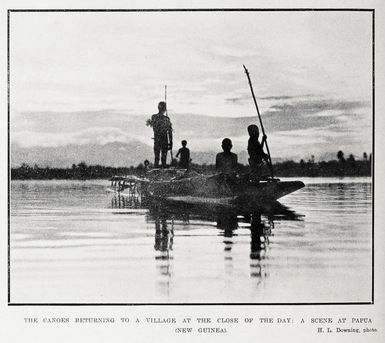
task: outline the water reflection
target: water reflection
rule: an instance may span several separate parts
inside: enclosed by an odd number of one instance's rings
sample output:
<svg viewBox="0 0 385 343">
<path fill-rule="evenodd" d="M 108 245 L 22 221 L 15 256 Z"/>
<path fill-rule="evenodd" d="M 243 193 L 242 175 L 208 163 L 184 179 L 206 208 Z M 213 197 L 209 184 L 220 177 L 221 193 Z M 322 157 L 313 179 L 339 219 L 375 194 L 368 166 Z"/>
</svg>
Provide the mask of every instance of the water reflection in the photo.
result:
<svg viewBox="0 0 385 343">
<path fill-rule="evenodd" d="M 223 221 L 215 209 L 189 210 L 188 206 L 177 211 L 172 209 L 163 216 L 160 210 L 152 211 L 136 198 L 113 198 L 114 193 L 106 193 L 105 180 L 87 181 L 52 180 L 48 181 L 12 181 L 10 186 L 11 301 L 22 303 L 82 302 L 131 303 L 231 303 L 315 303 L 370 301 L 372 287 L 372 185 L 370 179 L 339 180 L 329 179 L 307 179 L 308 186 L 283 199 L 284 204 L 307 216 L 305 221 L 296 221 L 296 214 L 272 210 L 260 212 L 266 232 L 270 229 L 270 217 L 275 227 L 264 236 L 261 226 L 253 229 L 252 212 L 235 211 L 238 225 L 234 226 L 234 215 Z M 154 224 L 158 215 L 158 231 Z"/>
<path fill-rule="evenodd" d="M 155 232 L 154 236 L 155 240 L 154 244 L 156 267 L 161 278 L 159 284 L 164 292 L 170 293 L 173 270 L 173 263 L 174 227 L 175 223 L 181 224 L 190 228 L 199 220 L 199 226 L 203 228 L 207 226 L 211 227 L 216 226 L 217 230 L 217 236 L 223 237 L 224 268 L 226 276 L 232 276 L 234 269 L 234 255 L 232 250 L 237 241 L 238 236 L 245 237 L 244 229 L 249 229 L 250 248 L 249 253 L 250 277 L 258 284 L 269 276 L 267 264 L 269 245 L 275 220 L 301 220 L 301 216 L 278 202 L 267 203 L 251 212 L 249 211 L 245 213 L 237 209 L 208 206 L 193 206 L 186 204 L 162 202 L 144 202 L 137 199 L 116 194 L 111 201 L 112 208 L 126 209 L 143 208 L 147 210 L 145 222 L 154 224 Z"/>
<path fill-rule="evenodd" d="M 264 262 L 266 258 L 267 250 L 269 243 L 269 237 L 271 236 L 274 225 L 272 214 L 269 214 L 266 222 L 262 218 L 261 213 L 256 212 L 251 214 L 244 215 L 240 219 L 235 213 L 227 212 L 217 216 L 217 228 L 223 233 L 225 268 L 227 274 L 232 274 L 233 268 L 233 256 L 231 253 L 234 242 L 233 238 L 237 236 L 238 222 L 243 219 L 243 223 L 249 223 L 250 237 L 250 277 L 258 279 L 259 282 L 267 276 L 266 266 Z"/>
<path fill-rule="evenodd" d="M 267 251 L 269 243 L 269 238 L 272 233 L 272 229 L 274 226 L 274 222 L 270 217 L 267 224 L 262 222 L 260 214 L 254 213 L 251 219 L 251 240 L 250 245 L 251 249 L 250 254 L 250 276 L 256 278 L 261 281 L 268 276 L 266 265 L 265 261 L 267 257 Z"/>
<path fill-rule="evenodd" d="M 142 208 L 142 202 L 140 198 L 136 196 L 130 195 L 132 196 L 126 196 L 116 195 L 111 198 L 111 207 L 114 208 Z"/>
<path fill-rule="evenodd" d="M 238 229 L 238 219 L 236 214 L 232 212 L 226 212 L 224 213 L 219 213 L 216 220 L 218 231 L 219 229 L 219 235 L 223 235 L 224 251 L 224 266 L 226 275 L 231 276 L 233 272 L 234 268 L 233 261 L 232 248 L 234 243 L 234 239 L 237 235 L 235 231 Z"/>
<path fill-rule="evenodd" d="M 159 282 L 160 287 L 169 295 L 171 286 L 172 268 L 172 262 L 173 258 L 172 253 L 174 232 L 173 229 L 173 221 L 170 227 L 167 222 L 167 217 L 163 215 L 155 216 L 155 241 L 154 248 L 156 253 L 155 256 L 155 260 L 158 262 L 156 266 L 162 278 Z"/>
</svg>

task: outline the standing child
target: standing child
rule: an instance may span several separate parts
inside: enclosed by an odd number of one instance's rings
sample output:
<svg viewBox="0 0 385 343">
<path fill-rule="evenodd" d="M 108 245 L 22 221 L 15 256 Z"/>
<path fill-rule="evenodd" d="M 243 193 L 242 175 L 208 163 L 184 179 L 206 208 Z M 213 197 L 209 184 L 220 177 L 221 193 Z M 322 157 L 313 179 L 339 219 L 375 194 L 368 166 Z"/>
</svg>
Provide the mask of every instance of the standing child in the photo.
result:
<svg viewBox="0 0 385 343">
<path fill-rule="evenodd" d="M 190 156 L 190 152 L 188 148 L 186 147 L 187 143 L 187 141 L 186 140 L 182 140 L 181 145 L 182 143 L 182 148 L 180 148 L 176 156 L 177 158 L 180 154 L 179 167 L 183 169 L 187 169 L 189 168 Z"/>
</svg>

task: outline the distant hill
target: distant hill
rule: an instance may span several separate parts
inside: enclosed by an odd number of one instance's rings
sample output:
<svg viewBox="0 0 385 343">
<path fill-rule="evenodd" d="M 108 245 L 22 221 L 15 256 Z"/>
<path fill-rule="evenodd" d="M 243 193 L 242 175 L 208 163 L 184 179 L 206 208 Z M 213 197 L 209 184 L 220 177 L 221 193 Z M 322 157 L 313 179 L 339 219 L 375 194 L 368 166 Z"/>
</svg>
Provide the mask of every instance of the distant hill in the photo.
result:
<svg viewBox="0 0 385 343">
<path fill-rule="evenodd" d="M 122 167 L 135 166 L 147 159 L 153 162 L 153 148 L 138 141 L 129 143 L 121 143 L 117 142 L 105 144 L 77 145 L 70 145 L 58 147 L 35 147 L 23 148 L 15 144 L 11 145 L 11 167 L 19 167 L 23 162 L 31 166 L 38 165 L 39 167 L 66 168 L 84 161 L 88 165 L 99 165 L 115 167 Z M 214 164 L 216 155 L 220 151 L 192 151 L 191 156 L 193 163 L 204 164 Z M 238 161 L 243 164 L 247 164 L 248 156 L 246 151 L 238 152 Z M 273 162 L 280 162 L 282 159 L 274 157 Z M 176 154 L 177 150 L 173 149 L 174 157 Z"/>
<path fill-rule="evenodd" d="M 70 145 L 59 147 L 37 147 L 23 148 L 16 145 L 11 145 L 11 167 L 17 167 L 24 163 L 32 166 L 36 164 L 41 167 L 50 166 L 48 167 L 62 168 L 69 167 L 73 164 L 84 162 L 88 165 L 101 165 L 115 167 L 119 167 L 136 166 L 147 158 L 153 163 L 153 151 L 152 147 L 137 141 L 129 143 L 122 143 L 116 142 L 103 145 L 98 144 L 86 145 Z M 192 152 L 191 157 L 194 163 L 205 164 L 211 164 L 215 163 L 216 152 Z M 176 149 L 174 149 L 174 157 L 176 154 Z"/>
<path fill-rule="evenodd" d="M 96 144 L 88 145 L 70 145 L 59 147 L 41 147 L 21 148 L 15 145 L 11 146 L 11 166 L 20 166 L 23 162 L 32 166 L 36 164 L 42 167 L 48 166 L 60 168 L 69 167 L 73 164 L 77 164 L 83 161 L 89 165 L 96 165 L 96 164 L 115 167 L 137 165 L 142 162 L 147 158 L 152 158 L 153 153 L 151 147 L 139 142 L 134 142 L 130 143 L 110 143 L 103 145 Z"/>
</svg>

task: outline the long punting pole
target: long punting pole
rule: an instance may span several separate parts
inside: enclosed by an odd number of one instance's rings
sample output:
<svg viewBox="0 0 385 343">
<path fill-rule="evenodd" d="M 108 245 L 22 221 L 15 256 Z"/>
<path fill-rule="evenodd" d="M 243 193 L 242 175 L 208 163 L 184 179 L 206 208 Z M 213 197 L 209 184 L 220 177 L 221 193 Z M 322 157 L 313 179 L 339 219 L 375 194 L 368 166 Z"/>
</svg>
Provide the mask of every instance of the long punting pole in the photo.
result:
<svg viewBox="0 0 385 343">
<path fill-rule="evenodd" d="M 248 70 L 247 69 L 245 66 L 246 65 L 243 65 L 245 72 L 247 76 L 251 91 L 254 102 L 257 112 L 261 128 L 263 135 L 265 135 L 264 127 L 262 121 L 255 96 L 252 85 Z M 265 140 L 265 144 L 268 155 L 269 167 L 271 173 L 271 177 L 274 178 L 274 175 L 272 163 L 270 153 L 267 142 L 267 140 Z"/>
<path fill-rule="evenodd" d="M 165 85 L 165 95 L 166 111 L 166 115 L 168 118 L 167 103 L 167 85 Z M 173 156 L 172 147 L 170 150 L 171 162 L 171 166 L 173 161 Z"/>
</svg>

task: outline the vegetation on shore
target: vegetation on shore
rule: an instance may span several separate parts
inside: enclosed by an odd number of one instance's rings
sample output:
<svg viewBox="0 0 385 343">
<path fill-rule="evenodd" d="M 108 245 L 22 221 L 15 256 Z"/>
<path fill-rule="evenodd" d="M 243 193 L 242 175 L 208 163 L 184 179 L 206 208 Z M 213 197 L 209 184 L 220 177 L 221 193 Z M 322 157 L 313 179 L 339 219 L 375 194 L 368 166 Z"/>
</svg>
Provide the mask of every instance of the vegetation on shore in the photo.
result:
<svg viewBox="0 0 385 343">
<path fill-rule="evenodd" d="M 301 160 L 300 162 L 290 161 L 275 163 L 273 166 L 275 176 L 280 177 L 299 177 L 304 176 L 308 177 L 357 176 L 371 176 L 371 157 L 364 153 L 361 159 L 357 159 L 351 154 L 346 160 L 343 152 L 339 151 L 336 156 L 336 160 L 316 162 L 313 155 L 308 161 Z M 46 179 L 104 179 L 109 178 L 115 175 L 126 175 L 133 174 L 139 176 L 145 174 L 145 168 L 142 163 L 137 166 L 115 168 L 98 165 L 89 166 L 82 162 L 76 165 L 74 163 L 71 168 L 60 168 L 40 167 L 36 165 L 32 167 L 24 163 L 20 167 L 11 169 L 11 180 Z M 213 173 L 215 170 L 215 165 L 200 165 L 192 163 L 190 168 L 200 173 Z M 249 166 L 239 165 L 240 172 L 245 173 L 249 172 Z M 269 174 L 268 170 L 265 166 L 267 176 Z"/>
</svg>

